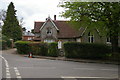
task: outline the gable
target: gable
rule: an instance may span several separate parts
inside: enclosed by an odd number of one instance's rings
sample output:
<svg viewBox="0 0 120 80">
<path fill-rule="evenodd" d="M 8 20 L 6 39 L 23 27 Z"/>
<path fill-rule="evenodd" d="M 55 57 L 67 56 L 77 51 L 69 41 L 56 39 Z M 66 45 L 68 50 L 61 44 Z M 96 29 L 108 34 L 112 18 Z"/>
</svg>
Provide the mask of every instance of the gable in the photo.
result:
<svg viewBox="0 0 120 80">
<path fill-rule="evenodd" d="M 73 28 L 71 25 L 71 24 L 68 23 L 69 21 L 58 21 L 58 20 L 55 20 L 55 21 L 51 20 L 51 18 L 48 18 L 45 22 L 35 22 L 35 25 L 34 26 L 35 29 L 34 29 L 35 33 L 38 33 L 42 31 L 42 29 L 44 29 L 44 27 L 47 27 L 48 26 L 48 27 L 54 27 L 56 29 L 57 32 L 57 38 L 76 38 L 76 37 L 79 37 L 80 35 L 79 31 Z M 49 26 L 48 25 L 49 25 Z M 51 26 L 50 26 L 51 25 Z"/>
<path fill-rule="evenodd" d="M 48 17 L 44 24 L 41 26 L 40 31 L 43 29 L 46 24 L 49 26 L 52 26 L 56 28 L 56 30 L 60 30 L 58 28 L 51 19 L 52 18 Z M 50 24 L 51 22 L 51 25 Z"/>
</svg>

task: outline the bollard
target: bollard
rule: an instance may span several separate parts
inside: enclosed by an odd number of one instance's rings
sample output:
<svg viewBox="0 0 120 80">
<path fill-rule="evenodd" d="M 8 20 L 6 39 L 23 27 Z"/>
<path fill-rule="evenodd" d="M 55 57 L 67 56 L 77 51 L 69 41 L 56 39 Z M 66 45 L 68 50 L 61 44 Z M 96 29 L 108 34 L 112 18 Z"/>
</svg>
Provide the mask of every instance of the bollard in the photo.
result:
<svg viewBox="0 0 120 80">
<path fill-rule="evenodd" d="M 29 56 L 29 58 L 32 58 L 32 53 L 30 53 Z"/>
</svg>

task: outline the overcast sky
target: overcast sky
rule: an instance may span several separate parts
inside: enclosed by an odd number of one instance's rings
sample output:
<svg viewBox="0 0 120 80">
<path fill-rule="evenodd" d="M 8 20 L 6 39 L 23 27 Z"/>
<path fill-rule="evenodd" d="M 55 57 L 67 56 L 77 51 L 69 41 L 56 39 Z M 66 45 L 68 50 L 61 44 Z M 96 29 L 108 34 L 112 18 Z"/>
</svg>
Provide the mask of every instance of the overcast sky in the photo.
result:
<svg viewBox="0 0 120 80">
<path fill-rule="evenodd" d="M 13 2 L 16 10 L 17 10 L 17 15 L 20 20 L 21 17 L 25 18 L 24 19 L 25 24 L 23 26 L 27 28 L 27 30 L 30 30 L 34 28 L 34 21 L 45 21 L 46 18 L 50 15 L 51 18 L 54 19 L 54 15 L 57 15 L 57 20 L 64 20 L 66 19 L 62 18 L 59 16 L 60 14 L 63 10 L 62 8 L 58 7 L 57 7 L 59 3 L 61 0 L 0 0 L 0 9 L 8 10 L 7 9 L 7 8 L 10 2 Z"/>
</svg>

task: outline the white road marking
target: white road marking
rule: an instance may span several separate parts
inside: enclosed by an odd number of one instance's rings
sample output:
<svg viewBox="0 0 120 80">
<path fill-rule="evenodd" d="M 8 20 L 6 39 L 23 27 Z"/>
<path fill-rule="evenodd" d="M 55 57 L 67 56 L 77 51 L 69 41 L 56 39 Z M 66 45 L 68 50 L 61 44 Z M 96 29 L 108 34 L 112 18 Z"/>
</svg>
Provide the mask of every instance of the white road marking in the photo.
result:
<svg viewBox="0 0 120 80">
<path fill-rule="evenodd" d="M 112 71 L 119 71 L 116 69 L 99 69 L 101 70 Z"/>
<path fill-rule="evenodd" d="M 118 71 L 118 69 L 100 69 L 88 68 L 74 68 L 72 69 L 81 70 L 99 70 L 112 71 Z"/>
<path fill-rule="evenodd" d="M 17 78 L 23 78 L 21 76 L 17 76 Z"/>
<path fill-rule="evenodd" d="M 90 68 L 74 68 L 72 69 L 83 70 L 94 70 L 96 69 Z"/>
<path fill-rule="evenodd" d="M 56 69 L 56 67 L 41 67 L 37 66 L 39 67 L 20 67 L 23 68 L 28 68 L 26 69 L 31 68 L 42 69 Z"/>
<path fill-rule="evenodd" d="M 14 70 L 16 74 L 17 79 L 18 78 L 22 78 L 20 74 L 18 69 L 16 68 L 18 67 L 14 67 Z"/>
<path fill-rule="evenodd" d="M 5 58 L 0 55 L 1 58 L 5 61 L 6 71 L 6 78 L 11 78 L 11 75 L 10 74 L 8 62 Z"/>
<path fill-rule="evenodd" d="M 72 76 L 61 76 L 61 78 L 73 78 L 71 79 L 76 78 L 91 78 L 89 79 L 93 78 L 97 78 L 100 79 L 98 78 L 109 79 L 116 79 L 116 77 L 84 77 Z"/>
</svg>

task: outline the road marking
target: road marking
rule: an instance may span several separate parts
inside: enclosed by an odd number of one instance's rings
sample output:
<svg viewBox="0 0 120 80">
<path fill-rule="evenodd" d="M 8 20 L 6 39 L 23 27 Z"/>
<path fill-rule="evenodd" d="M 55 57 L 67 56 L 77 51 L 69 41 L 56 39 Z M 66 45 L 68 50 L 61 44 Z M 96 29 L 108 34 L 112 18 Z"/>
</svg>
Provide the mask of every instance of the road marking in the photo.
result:
<svg viewBox="0 0 120 80">
<path fill-rule="evenodd" d="M 101 70 L 112 71 L 119 71 L 116 69 L 99 69 Z"/>
<path fill-rule="evenodd" d="M 81 70 L 99 70 L 112 71 L 119 71 L 116 69 L 99 69 L 87 68 L 74 68 L 72 69 Z"/>
<path fill-rule="evenodd" d="M 14 70 L 16 74 L 16 77 L 20 79 L 22 78 L 20 74 L 18 69 L 16 68 L 18 67 L 14 67 Z"/>
<path fill-rule="evenodd" d="M 93 78 L 102 79 L 118 79 L 115 77 L 84 77 L 72 76 L 61 76 L 61 78 L 72 78 L 70 79 L 77 78 L 84 78 L 82 79 L 86 78 L 93 79 Z"/>
<path fill-rule="evenodd" d="M 6 78 L 11 78 L 10 72 L 9 69 L 10 71 L 9 67 L 8 62 L 5 58 L 0 55 L 1 58 L 5 61 L 6 71 Z"/>
<path fill-rule="evenodd" d="M 75 69 L 80 70 L 78 69 L 83 70 L 95 70 L 97 69 L 89 68 L 72 68 Z"/>
</svg>

